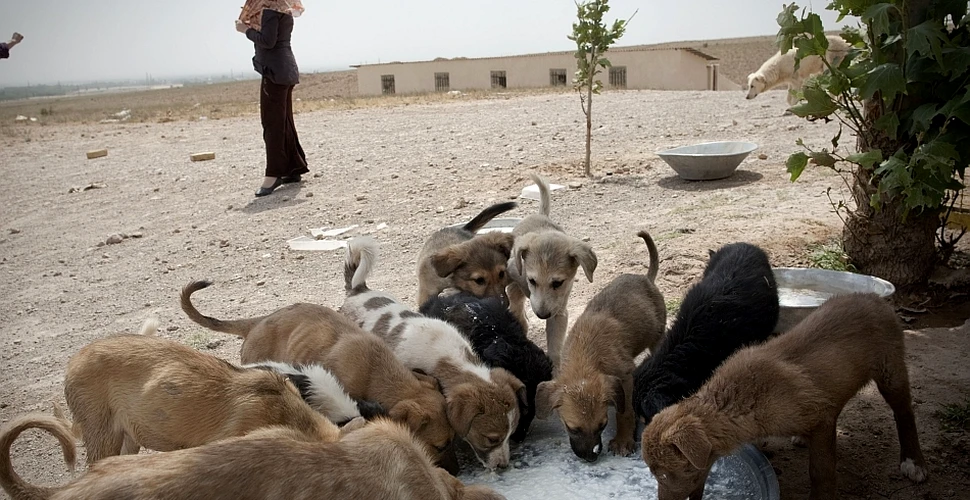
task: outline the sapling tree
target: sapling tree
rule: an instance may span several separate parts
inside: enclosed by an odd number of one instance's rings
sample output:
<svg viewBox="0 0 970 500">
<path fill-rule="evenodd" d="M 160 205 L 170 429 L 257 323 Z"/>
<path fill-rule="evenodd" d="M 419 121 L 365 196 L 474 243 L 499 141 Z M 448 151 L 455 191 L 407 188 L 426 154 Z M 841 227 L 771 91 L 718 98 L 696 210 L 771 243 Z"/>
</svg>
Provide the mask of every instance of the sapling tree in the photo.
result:
<svg viewBox="0 0 970 500">
<path fill-rule="evenodd" d="M 573 23 L 573 33 L 567 37 L 576 43 L 577 49 L 575 56 L 579 65 L 573 81 L 574 88 L 579 92 L 582 109 L 586 117 L 586 152 L 584 166 L 584 176 L 591 177 L 591 164 L 592 99 L 594 94 L 599 94 L 604 84 L 596 77 L 602 70 L 610 67 L 610 61 L 604 56 L 610 47 L 623 35 L 632 16 L 626 20 L 616 20 L 610 25 L 605 24 L 604 17 L 610 8 L 607 0 L 590 0 L 583 2 L 577 2 L 577 22 Z"/>
</svg>

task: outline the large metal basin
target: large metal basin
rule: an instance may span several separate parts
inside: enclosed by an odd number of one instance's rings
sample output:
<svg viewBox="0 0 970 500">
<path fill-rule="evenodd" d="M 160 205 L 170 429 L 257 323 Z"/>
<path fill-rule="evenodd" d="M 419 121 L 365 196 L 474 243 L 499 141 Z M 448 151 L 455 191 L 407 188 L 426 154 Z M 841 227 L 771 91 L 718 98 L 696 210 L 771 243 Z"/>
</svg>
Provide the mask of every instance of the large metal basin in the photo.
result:
<svg viewBox="0 0 970 500">
<path fill-rule="evenodd" d="M 745 158 L 758 148 L 757 144 L 749 142 L 723 141 L 704 143 L 680 147 L 663 151 L 656 153 L 684 180 L 713 180 L 725 178 L 731 176 Z"/>
<path fill-rule="evenodd" d="M 778 287 L 780 311 L 776 332 L 785 332 L 806 317 L 832 296 L 847 293 L 874 293 L 884 298 L 890 297 L 895 291 L 894 285 L 886 280 L 864 274 L 811 268 L 773 268 L 773 273 Z"/>
</svg>

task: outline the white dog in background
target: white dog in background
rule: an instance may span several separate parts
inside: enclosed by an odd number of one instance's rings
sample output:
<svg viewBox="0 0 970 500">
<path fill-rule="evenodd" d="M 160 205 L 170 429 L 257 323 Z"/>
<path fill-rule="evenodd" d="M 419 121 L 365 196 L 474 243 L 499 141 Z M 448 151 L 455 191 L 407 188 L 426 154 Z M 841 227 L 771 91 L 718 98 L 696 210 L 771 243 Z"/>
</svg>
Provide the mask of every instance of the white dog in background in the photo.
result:
<svg viewBox="0 0 970 500">
<path fill-rule="evenodd" d="M 802 88 L 803 84 L 811 76 L 822 72 L 827 68 L 819 56 L 813 56 L 803 57 L 796 72 L 795 67 L 795 60 L 796 48 L 783 54 L 779 51 L 765 62 L 757 71 L 749 75 L 747 84 L 748 90 L 747 99 L 751 99 L 765 91 L 788 83 L 789 92 L 787 101 L 790 106 L 797 104 L 798 99 L 794 91 Z M 829 46 L 826 53 L 826 59 L 833 65 L 838 65 L 847 54 L 850 48 L 849 44 L 838 35 L 827 35 Z"/>
</svg>

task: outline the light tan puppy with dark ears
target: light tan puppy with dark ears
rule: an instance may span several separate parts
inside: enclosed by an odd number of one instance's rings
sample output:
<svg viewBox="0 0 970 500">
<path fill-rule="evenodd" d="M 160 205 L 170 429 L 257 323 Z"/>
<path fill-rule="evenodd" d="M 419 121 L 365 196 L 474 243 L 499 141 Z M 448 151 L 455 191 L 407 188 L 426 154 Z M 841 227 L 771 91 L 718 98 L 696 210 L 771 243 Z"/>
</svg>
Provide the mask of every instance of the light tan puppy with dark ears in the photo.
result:
<svg viewBox="0 0 970 500">
<path fill-rule="evenodd" d="M 556 408 L 569 436 L 571 448 L 577 456 L 591 462 L 597 459 L 602 449 L 601 435 L 608 423 L 608 406 L 613 405 L 616 410 L 616 434 L 609 444 L 610 452 L 619 455 L 628 455 L 634 451 L 636 420 L 632 404 L 634 359 L 646 349 L 653 350 L 665 331 L 666 309 L 662 294 L 654 283 L 659 267 L 658 252 L 648 232 L 642 231 L 637 234 L 645 241 L 649 252 L 650 264 L 646 275 L 624 274 L 617 277 L 591 300 L 583 313 L 576 321 L 565 342 L 561 367 L 555 379 L 539 384 L 536 397 L 537 417 L 546 418 Z"/>
<path fill-rule="evenodd" d="M 508 281 L 506 269 L 513 244 L 513 235 L 496 231 L 476 236 L 478 230 L 495 217 L 518 206 L 515 202 L 506 202 L 489 206 L 462 227 L 446 227 L 435 232 L 426 242 L 419 255 L 417 272 L 418 282 L 418 306 L 447 288 L 452 288 L 470 293 L 480 298 L 497 297 L 507 303 L 506 288 Z"/>
<path fill-rule="evenodd" d="M 790 330 L 764 343 L 742 349 L 722 363 L 707 382 L 692 396 L 657 413 L 644 430 L 642 438 L 642 457 L 657 480 L 660 500 L 702 500 L 705 482 L 713 463 L 745 443 L 772 436 L 799 436 L 807 438 L 809 449 L 810 500 L 838 499 L 836 468 L 837 419 L 846 404 L 863 387 L 872 380 L 892 410 L 900 444 L 900 472 L 912 481 L 920 482 L 926 479 L 926 463 L 921 452 L 911 398 L 904 349 L 904 332 L 891 305 L 875 294 L 835 295 Z"/>
<path fill-rule="evenodd" d="M 597 265 L 597 258 L 590 245 L 565 233 L 562 228 L 549 218 L 551 200 L 548 183 L 538 175 L 530 174 L 540 193 L 539 213 L 526 216 L 512 231 L 515 241 L 508 269 L 511 282 L 507 289 L 510 308 L 527 332 L 528 326 L 523 302 L 528 296 L 533 312 L 541 319 L 546 320 L 547 352 L 555 367 L 559 366 L 561 349 L 568 325 L 567 303 L 577 270 L 581 266 L 588 281 L 593 282 L 593 273 Z"/>
</svg>

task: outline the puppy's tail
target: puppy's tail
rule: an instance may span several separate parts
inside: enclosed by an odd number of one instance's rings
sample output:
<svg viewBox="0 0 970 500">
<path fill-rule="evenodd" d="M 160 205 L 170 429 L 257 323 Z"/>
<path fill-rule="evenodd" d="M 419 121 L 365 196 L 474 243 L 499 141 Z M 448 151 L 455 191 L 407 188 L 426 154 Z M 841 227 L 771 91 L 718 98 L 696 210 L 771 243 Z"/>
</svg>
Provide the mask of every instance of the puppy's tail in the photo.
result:
<svg viewBox="0 0 970 500">
<path fill-rule="evenodd" d="M 73 472 L 76 460 L 76 449 L 73 434 L 68 423 L 56 416 L 42 415 L 27 415 L 16 419 L 9 423 L 4 430 L 0 431 L 0 485 L 10 496 L 14 500 L 38 500 L 49 499 L 57 492 L 58 488 L 41 487 L 28 484 L 13 470 L 10 454 L 11 446 L 23 431 L 30 429 L 42 429 L 53 435 L 60 443 L 65 462 Z"/>
<path fill-rule="evenodd" d="M 648 248 L 650 260 L 647 277 L 652 282 L 654 282 L 659 270 L 659 257 L 657 248 L 654 242 L 648 232 L 643 229 L 636 234 L 644 240 Z"/>
<path fill-rule="evenodd" d="M 462 227 L 463 229 L 475 233 L 491 220 L 501 214 L 516 208 L 518 204 L 514 202 L 506 202 L 502 203 L 494 204 L 486 208 L 470 221 Z"/>
<path fill-rule="evenodd" d="M 540 176 L 530 172 L 530 177 L 537 186 L 540 194 L 540 202 L 539 213 L 545 216 L 549 216 L 550 212 L 551 200 L 549 186 L 548 182 Z"/>
<path fill-rule="evenodd" d="M 180 297 L 180 303 L 182 309 L 190 319 L 208 329 L 224 333 L 233 334 L 245 338 L 254 326 L 265 318 L 261 317 L 247 319 L 226 321 L 206 316 L 201 313 L 195 308 L 190 299 L 191 295 L 195 292 L 213 285 L 211 281 L 203 280 L 198 281 L 192 281 L 183 288 Z"/>
<path fill-rule="evenodd" d="M 345 288 L 348 294 L 359 293 L 367 290 L 366 279 L 376 264 L 379 254 L 379 244 L 375 239 L 369 236 L 362 236 L 348 241 L 344 268 Z"/>
<path fill-rule="evenodd" d="M 148 336 L 153 336 L 157 334 L 158 328 L 160 324 L 159 320 L 153 317 L 145 320 L 142 325 L 138 333 L 139 335 Z"/>
</svg>

